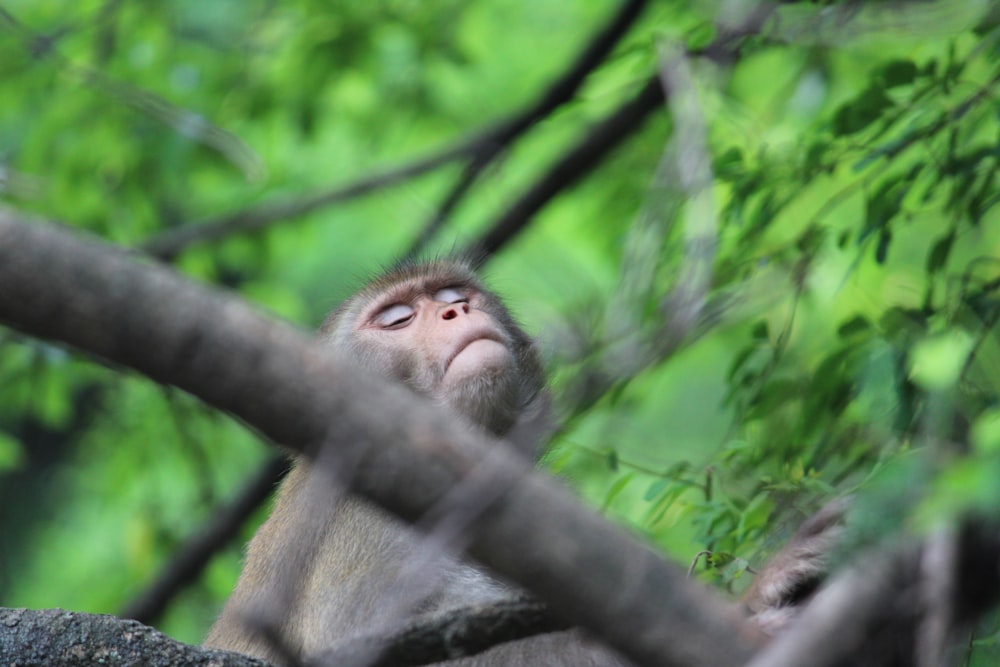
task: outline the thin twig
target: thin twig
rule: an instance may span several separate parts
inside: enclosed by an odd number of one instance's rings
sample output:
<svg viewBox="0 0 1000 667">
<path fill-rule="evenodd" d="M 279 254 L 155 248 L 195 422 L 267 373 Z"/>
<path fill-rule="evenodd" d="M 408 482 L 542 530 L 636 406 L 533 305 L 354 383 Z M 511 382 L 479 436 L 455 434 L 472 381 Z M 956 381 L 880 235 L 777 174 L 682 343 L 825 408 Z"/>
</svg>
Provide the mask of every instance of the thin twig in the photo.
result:
<svg viewBox="0 0 1000 667">
<path fill-rule="evenodd" d="M 483 146 L 483 150 L 469 161 L 460 177 L 437 210 L 425 224 L 405 256 L 414 257 L 422 251 L 483 173 L 519 135 L 572 99 L 591 72 L 601 65 L 639 17 L 647 4 L 647 0 L 630 0 L 622 5 L 619 11 L 603 29 L 594 36 L 562 76 L 558 78 L 536 102 L 510 121 L 505 136 L 498 136 L 494 143 Z"/>
</svg>

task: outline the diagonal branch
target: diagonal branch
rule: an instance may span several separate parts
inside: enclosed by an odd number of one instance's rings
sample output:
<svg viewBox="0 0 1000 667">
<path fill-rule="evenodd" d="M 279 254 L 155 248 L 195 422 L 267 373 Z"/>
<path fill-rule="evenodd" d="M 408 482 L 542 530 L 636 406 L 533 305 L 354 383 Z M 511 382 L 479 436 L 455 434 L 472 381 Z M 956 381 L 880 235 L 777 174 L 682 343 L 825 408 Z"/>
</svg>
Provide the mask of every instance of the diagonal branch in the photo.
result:
<svg viewBox="0 0 1000 667">
<path fill-rule="evenodd" d="M 636 97 L 587 130 L 585 138 L 568 150 L 534 183 L 514 203 L 501 213 L 481 237 L 470 245 L 469 252 L 492 254 L 523 230 L 535 214 L 557 195 L 570 187 L 597 167 L 605 157 L 627 137 L 640 129 L 643 123 L 652 112 L 660 108 L 663 100 L 663 93 L 657 78 L 653 76 L 643 87 Z"/>
<path fill-rule="evenodd" d="M 638 18 L 647 3 L 646 0 L 630 0 L 625 3 L 604 29 L 597 34 L 579 55 L 565 74 L 555 81 L 536 103 L 511 120 L 505 136 L 492 144 L 484 146 L 481 152 L 470 159 L 465 169 L 437 210 L 426 223 L 404 256 L 411 257 L 419 255 L 486 169 L 517 136 L 573 98 L 587 76 L 604 61 Z"/>
<path fill-rule="evenodd" d="M 444 411 L 396 385 L 357 370 L 355 366 L 289 326 L 266 319 L 237 299 L 192 285 L 164 267 L 135 262 L 119 249 L 82 239 L 50 225 L 25 222 L 9 211 L 0 210 L 0 321 L 31 335 L 58 340 L 182 389 L 237 417 L 275 441 L 306 454 L 328 441 L 359 465 L 350 487 L 403 518 L 413 522 L 441 501 L 481 460 L 492 459 L 494 475 L 511 486 L 479 520 L 469 553 L 503 576 L 535 593 L 560 617 L 589 628 L 640 665 L 738 665 L 750 658 L 749 628 L 730 607 L 703 588 L 687 580 L 683 568 L 663 561 L 653 550 L 583 506 L 554 479 L 526 469 L 526 463 L 491 437 L 469 431 Z"/>
<path fill-rule="evenodd" d="M 219 240 L 237 233 L 246 233 L 266 228 L 280 221 L 296 218 L 321 208 L 354 199 L 423 174 L 477 150 L 484 138 L 479 136 L 440 150 L 420 159 L 302 199 L 270 203 L 198 222 L 190 223 L 182 227 L 157 234 L 141 245 L 141 249 L 152 256 L 169 262 L 189 247 Z"/>
<path fill-rule="evenodd" d="M 648 78 L 637 95 L 600 121 L 587 129 L 582 139 L 568 150 L 513 204 L 500 214 L 481 236 L 469 246 L 472 252 L 493 253 L 522 231 L 536 213 L 561 192 L 571 187 L 592 171 L 619 145 L 629 136 L 639 130 L 650 114 L 660 108 L 665 99 L 658 73 Z M 722 29 L 719 36 L 706 47 L 688 53 L 688 57 L 702 57 L 720 63 L 730 63 L 736 58 L 743 38 L 758 33 L 773 13 L 775 5 L 760 2 L 738 24 Z"/>
</svg>

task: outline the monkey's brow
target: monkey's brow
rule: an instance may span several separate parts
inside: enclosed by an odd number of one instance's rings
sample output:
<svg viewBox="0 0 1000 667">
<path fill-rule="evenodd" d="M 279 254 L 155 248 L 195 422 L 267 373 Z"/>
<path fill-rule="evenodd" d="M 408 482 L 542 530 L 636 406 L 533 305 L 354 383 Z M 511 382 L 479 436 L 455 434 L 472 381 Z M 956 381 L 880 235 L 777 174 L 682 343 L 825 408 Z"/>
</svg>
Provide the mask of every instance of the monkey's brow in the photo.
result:
<svg viewBox="0 0 1000 667">
<path fill-rule="evenodd" d="M 378 304 L 409 303 L 421 296 L 431 296 L 441 289 L 451 287 L 466 290 L 475 289 L 466 280 L 448 279 L 443 277 L 436 279 L 426 279 L 418 281 L 408 281 L 391 287 L 383 292 L 378 299 Z"/>
</svg>

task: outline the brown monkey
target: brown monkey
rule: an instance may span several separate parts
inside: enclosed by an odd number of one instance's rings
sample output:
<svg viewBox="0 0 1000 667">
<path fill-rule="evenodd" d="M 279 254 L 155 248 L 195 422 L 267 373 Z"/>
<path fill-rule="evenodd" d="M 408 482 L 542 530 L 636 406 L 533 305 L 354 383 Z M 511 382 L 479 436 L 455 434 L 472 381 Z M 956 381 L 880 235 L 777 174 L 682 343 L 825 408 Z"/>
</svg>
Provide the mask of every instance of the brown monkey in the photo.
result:
<svg viewBox="0 0 1000 667">
<path fill-rule="evenodd" d="M 325 321 L 319 335 L 334 348 L 359 360 L 364 367 L 399 381 L 412 390 L 454 410 L 474 426 L 506 439 L 534 458 L 548 422 L 542 369 L 535 347 L 494 294 L 484 289 L 467 262 L 436 261 L 422 264 L 404 264 L 379 277 L 343 303 Z M 320 475 L 319 468 L 299 458 L 281 488 L 272 514 L 249 544 L 244 568 L 233 594 L 207 638 L 206 645 L 253 654 L 279 663 L 283 659 L 273 646 L 246 627 L 246 616 L 279 605 L 287 611 L 277 622 L 279 635 L 294 659 L 306 660 L 348 638 L 377 631 L 387 607 L 399 607 L 399 576 L 421 545 L 421 536 L 364 499 L 349 497 L 330 507 L 310 507 L 316 496 L 308 494 L 311 479 Z M 447 663 L 455 665 L 489 667 L 535 665 L 588 667 L 625 665 L 622 659 L 572 630 L 504 644 L 472 658 Z M 430 583 L 407 590 L 402 603 L 410 615 L 510 597 L 517 592 L 470 564 L 441 558 L 433 575 L 418 573 Z"/>
</svg>

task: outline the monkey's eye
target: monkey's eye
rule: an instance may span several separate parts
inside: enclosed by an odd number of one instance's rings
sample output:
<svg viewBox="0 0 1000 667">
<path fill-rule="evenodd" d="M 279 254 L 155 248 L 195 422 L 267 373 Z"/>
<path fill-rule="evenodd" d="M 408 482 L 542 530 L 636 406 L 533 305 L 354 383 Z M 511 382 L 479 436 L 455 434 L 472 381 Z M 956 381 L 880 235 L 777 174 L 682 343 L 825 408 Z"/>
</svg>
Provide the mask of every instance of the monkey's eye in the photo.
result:
<svg viewBox="0 0 1000 667">
<path fill-rule="evenodd" d="M 404 304 L 394 304 L 378 312 L 374 318 L 374 322 L 379 326 L 385 328 L 393 328 L 402 326 L 409 322 L 414 315 L 415 311 L 411 306 Z"/>
<path fill-rule="evenodd" d="M 452 303 L 469 302 L 469 297 L 457 288 L 450 287 L 448 288 L 444 288 L 436 292 L 433 297 L 434 300 L 439 302 Z"/>
</svg>

